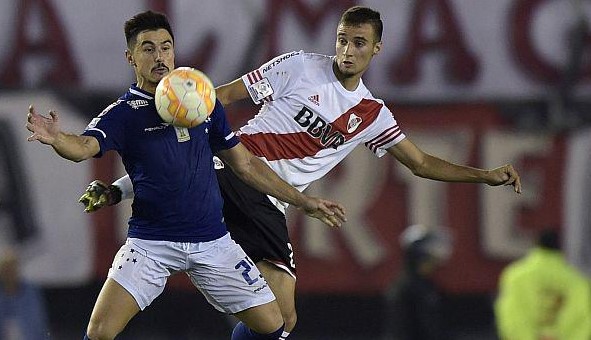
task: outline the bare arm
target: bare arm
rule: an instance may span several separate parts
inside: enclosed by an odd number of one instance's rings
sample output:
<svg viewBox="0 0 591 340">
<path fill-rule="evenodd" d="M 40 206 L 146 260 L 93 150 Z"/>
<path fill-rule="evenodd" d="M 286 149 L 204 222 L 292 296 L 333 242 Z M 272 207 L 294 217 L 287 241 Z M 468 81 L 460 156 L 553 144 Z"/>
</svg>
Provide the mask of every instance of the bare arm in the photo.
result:
<svg viewBox="0 0 591 340">
<path fill-rule="evenodd" d="M 309 216 L 317 218 L 330 226 L 340 226 L 345 219 L 344 216 L 344 208 L 339 204 L 329 201 L 317 198 L 310 197 L 302 193 L 284 181 L 270 168 L 262 161 L 250 153 L 241 143 L 230 149 L 221 151 L 217 154 L 230 167 L 239 178 L 249 185 L 266 194 L 273 196 L 282 201 L 293 205 L 305 211 Z"/>
<path fill-rule="evenodd" d="M 521 184 L 519 175 L 512 165 L 507 164 L 497 168 L 489 170 L 454 164 L 431 155 L 424 152 L 420 149 L 408 139 L 404 140 L 388 149 L 388 152 L 409 169 L 417 176 L 430 179 L 449 182 L 485 183 L 492 186 L 505 185 L 512 185 L 516 193 L 521 193 Z"/>
<path fill-rule="evenodd" d="M 75 162 L 79 162 L 92 157 L 100 151 L 100 147 L 98 141 L 93 137 L 76 135 L 61 131 L 59 125 L 59 117 L 56 111 L 49 111 L 49 117 L 37 114 L 33 106 L 31 104 L 27 118 L 26 128 L 33 133 L 27 140 L 32 141 L 36 140 L 44 144 L 52 146 L 55 151 L 62 157 Z"/>
<path fill-rule="evenodd" d="M 249 92 L 240 78 L 226 84 L 216 87 L 216 96 L 224 106 L 231 104 L 235 102 L 249 97 Z"/>
</svg>

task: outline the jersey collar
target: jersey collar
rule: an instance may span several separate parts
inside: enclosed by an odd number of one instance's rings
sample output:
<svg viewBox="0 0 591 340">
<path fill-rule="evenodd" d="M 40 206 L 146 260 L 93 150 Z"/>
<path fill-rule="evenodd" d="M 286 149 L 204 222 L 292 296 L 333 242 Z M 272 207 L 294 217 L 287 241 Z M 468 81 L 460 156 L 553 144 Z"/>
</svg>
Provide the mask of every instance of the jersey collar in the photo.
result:
<svg viewBox="0 0 591 340">
<path fill-rule="evenodd" d="M 154 99 L 153 94 L 152 94 L 137 87 L 137 83 L 133 83 L 130 88 L 129 91 L 132 95 L 134 95 L 147 99 L 152 100 Z"/>
</svg>

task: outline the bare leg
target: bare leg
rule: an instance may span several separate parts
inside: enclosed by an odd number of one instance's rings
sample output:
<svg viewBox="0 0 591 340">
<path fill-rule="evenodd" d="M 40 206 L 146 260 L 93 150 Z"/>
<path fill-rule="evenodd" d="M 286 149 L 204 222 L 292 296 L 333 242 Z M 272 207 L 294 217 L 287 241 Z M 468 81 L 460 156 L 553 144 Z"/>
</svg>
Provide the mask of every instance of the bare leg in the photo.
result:
<svg viewBox="0 0 591 340">
<path fill-rule="evenodd" d="M 87 333 L 90 339 L 95 340 L 110 340 L 115 338 L 125 327 L 130 320 L 138 313 L 140 309 L 132 295 L 127 292 L 122 286 L 109 277 L 105 282 L 94 306 L 87 329 Z"/>
<path fill-rule="evenodd" d="M 285 324 L 285 331 L 290 333 L 293 329 L 297 321 L 297 314 L 295 306 L 295 290 L 296 280 L 284 270 L 264 260 L 256 263 L 256 265 L 259 270 L 268 283 L 272 291 L 275 295 Z"/>
<path fill-rule="evenodd" d="M 236 317 L 243 322 L 252 330 L 261 334 L 268 334 L 276 331 L 283 325 L 283 321 L 278 304 L 274 301 L 262 305 L 250 308 L 235 314 Z"/>
</svg>

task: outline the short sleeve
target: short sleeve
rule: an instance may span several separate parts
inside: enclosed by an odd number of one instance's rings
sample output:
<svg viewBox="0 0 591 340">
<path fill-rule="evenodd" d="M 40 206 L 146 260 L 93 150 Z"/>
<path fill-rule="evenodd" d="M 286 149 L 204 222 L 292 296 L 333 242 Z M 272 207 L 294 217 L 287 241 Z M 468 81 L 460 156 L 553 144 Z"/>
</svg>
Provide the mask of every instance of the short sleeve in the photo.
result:
<svg viewBox="0 0 591 340">
<path fill-rule="evenodd" d="M 95 137 L 98 141 L 100 146 L 100 151 L 93 157 L 101 157 L 106 151 L 113 150 L 121 150 L 124 140 L 124 129 L 125 123 L 123 120 L 125 116 L 121 114 L 117 114 L 117 109 L 119 102 L 115 102 L 106 108 L 96 117 L 92 119 L 83 132 L 82 135 Z"/>
<path fill-rule="evenodd" d="M 211 120 L 211 131 L 209 131 L 209 141 L 213 154 L 221 150 L 229 149 L 235 146 L 239 143 L 239 139 L 233 131 L 227 119 L 224 107 L 219 100 L 216 100 L 216 104 L 212 113 L 210 116 Z"/>
<path fill-rule="evenodd" d="M 246 74 L 241 78 L 247 89 L 254 103 L 259 104 L 271 101 L 284 96 L 294 87 L 302 72 L 303 66 L 303 51 L 296 51 L 284 54 L 274 58 L 261 66 L 257 69 Z"/>
</svg>

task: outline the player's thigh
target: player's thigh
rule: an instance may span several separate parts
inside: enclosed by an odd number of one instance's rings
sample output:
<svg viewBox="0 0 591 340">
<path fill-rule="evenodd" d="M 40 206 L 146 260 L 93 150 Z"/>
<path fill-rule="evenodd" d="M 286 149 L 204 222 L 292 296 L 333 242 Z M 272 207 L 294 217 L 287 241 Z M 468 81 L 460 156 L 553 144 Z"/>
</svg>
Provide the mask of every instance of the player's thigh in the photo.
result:
<svg viewBox="0 0 591 340">
<path fill-rule="evenodd" d="M 123 287 L 111 278 L 107 278 L 99 294 L 92 312 L 88 329 L 97 331 L 101 334 L 110 334 L 115 335 L 122 331 L 131 318 L 137 314 L 140 309 L 133 296 Z"/>
<path fill-rule="evenodd" d="M 143 310 L 153 302 L 163 291 L 169 276 L 173 273 L 179 270 L 179 266 L 182 264 L 179 258 L 182 253 L 175 247 L 173 242 L 143 240 L 130 238 L 126 242 L 120 249 L 116 255 L 109 271 L 108 277 L 114 280 L 128 292 L 135 300 L 140 309 Z"/>
<path fill-rule="evenodd" d="M 190 268 L 187 273 L 193 283 L 203 294 L 211 305 L 220 311 L 231 314 L 235 314 L 250 308 L 264 305 L 276 299 L 267 283 L 254 263 L 227 233 L 226 235 L 216 240 L 199 244 L 199 251 L 192 252 L 189 258 Z"/>
<path fill-rule="evenodd" d="M 295 306 L 295 291 L 296 281 L 294 277 L 286 271 L 269 262 L 263 260 L 256 263 L 256 265 L 268 283 L 276 298 L 282 313 L 285 319 L 291 318 L 295 318 L 296 309 Z"/>
</svg>

